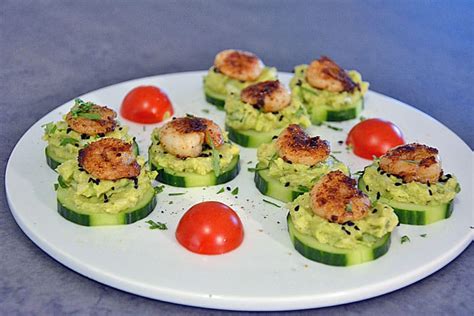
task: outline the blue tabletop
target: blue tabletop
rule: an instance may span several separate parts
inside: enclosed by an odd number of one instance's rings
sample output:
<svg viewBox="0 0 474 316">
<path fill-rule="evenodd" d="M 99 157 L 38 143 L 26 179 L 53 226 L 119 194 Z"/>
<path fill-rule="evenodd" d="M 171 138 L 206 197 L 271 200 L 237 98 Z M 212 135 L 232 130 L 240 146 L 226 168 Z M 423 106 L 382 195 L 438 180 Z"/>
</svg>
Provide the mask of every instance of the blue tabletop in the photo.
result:
<svg viewBox="0 0 474 316">
<path fill-rule="evenodd" d="M 0 108 L 0 149 L 1 179 L 3 183 L 8 156 L 21 135 L 38 119 L 59 105 L 89 91 L 126 80 L 165 73 L 207 69 L 218 51 L 228 48 L 237 48 L 255 52 L 269 65 L 275 66 L 281 71 L 291 71 L 294 65 L 308 62 L 321 55 L 329 55 L 345 68 L 356 68 L 371 84 L 371 89 L 408 103 L 440 121 L 456 133 L 470 148 L 474 148 L 473 130 L 472 89 L 474 62 L 474 2 L 465 1 L 428 3 L 419 1 L 317 1 L 201 1 L 67 1 L 3 1 L 0 5 Z M 64 267 L 37 248 L 19 229 L 10 213 L 2 186 L 0 210 L 0 255 L 0 314 L 26 313 L 49 314 L 71 313 L 126 314 L 178 313 L 205 314 L 219 312 L 150 300 L 120 291 L 92 281 Z M 411 286 L 383 296 L 361 302 L 311 311 L 327 314 L 352 313 L 389 314 L 436 313 L 474 314 L 474 273 L 472 267 L 474 249 L 471 245 L 460 257 L 435 274 Z"/>
</svg>

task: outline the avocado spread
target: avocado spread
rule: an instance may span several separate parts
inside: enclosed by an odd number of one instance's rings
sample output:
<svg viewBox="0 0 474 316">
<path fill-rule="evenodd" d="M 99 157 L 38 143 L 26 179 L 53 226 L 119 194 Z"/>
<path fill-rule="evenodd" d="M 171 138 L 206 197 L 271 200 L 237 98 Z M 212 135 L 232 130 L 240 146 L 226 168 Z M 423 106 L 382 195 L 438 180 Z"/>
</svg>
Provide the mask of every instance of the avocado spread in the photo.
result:
<svg viewBox="0 0 474 316">
<path fill-rule="evenodd" d="M 371 165 L 366 167 L 362 176 L 363 184 L 366 188 L 363 188 L 371 198 L 379 193 L 381 197 L 390 200 L 407 203 L 413 203 L 419 205 L 437 205 L 450 202 L 460 190 L 459 184 L 456 178 L 452 176 L 442 178 L 443 180 L 429 185 L 415 181 L 407 183 L 405 183 L 400 179 L 394 176 L 381 171 L 377 160 Z"/>
<path fill-rule="evenodd" d="M 211 67 L 208 72 L 208 73 L 204 78 L 204 89 L 214 95 L 219 95 L 223 100 L 228 92 L 240 93 L 241 90 L 250 85 L 259 82 L 277 79 L 277 72 L 276 68 L 270 67 L 265 67 L 262 72 L 260 76 L 254 81 L 241 81 L 232 78 L 217 71 L 215 67 Z"/>
<path fill-rule="evenodd" d="M 186 158 L 182 159 L 166 152 L 162 145 L 160 144 L 159 133 L 159 127 L 152 132 L 152 144 L 149 149 L 149 158 L 152 164 L 156 166 L 160 169 L 168 169 L 177 172 L 185 172 L 194 173 L 202 175 L 206 175 L 214 170 L 213 165 L 212 149 L 208 148 L 204 149 L 199 157 L 193 158 Z M 219 162 L 220 170 L 226 170 L 230 165 L 233 159 L 238 155 L 240 151 L 239 147 L 229 142 L 225 133 L 224 136 L 225 143 L 218 148 L 216 148 L 219 154 Z"/>
<path fill-rule="evenodd" d="M 305 108 L 298 98 L 292 97 L 291 104 L 280 111 L 274 113 L 270 112 L 266 113 L 248 104 L 241 101 L 239 93 L 231 93 L 227 96 L 225 105 L 226 117 L 226 125 L 227 125 L 237 130 L 254 130 L 258 132 L 267 132 L 283 128 L 291 124 L 298 124 L 304 128 L 310 126 L 311 124 Z"/>
<path fill-rule="evenodd" d="M 112 214 L 116 214 L 120 212 L 134 207 L 146 198 L 150 196 L 150 192 L 154 192 L 151 182 L 157 175 L 156 171 L 148 171 L 145 167 L 145 160 L 141 157 L 137 157 L 137 161 L 141 167 L 141 171 L 138 177 L 133 179 L 124 178 L 117 181 L 94 179 L 91 175 L 79 168 L 78 164 L 76 160 L 69 160 L 61 164 L 57 169 L 59 176 L 58 180 L 62 190 L 66 189 L 66 200 L 62 202 L 75 211 L 87 213 L 100 213 L 104 212 Z"/>
<path fill-rule="evenodd" d="M 79 150 L 83 148 L 88 144 L 101 138 L 106 137 L 117 138 L 128 142 L 132 142 L 132 137 L 128 135 L 128 127 L 124 126 L 117 126 L 114 131 L 102 135 L 90 136 L 81 134 L 71 129 L 65 121 L 60 121 L 58 122 L 51 122 L 44 125 L 45 134 L 42 139 L 48 142 L 48 153 L 56 159 L 61 162 L 72 159 L 76 159 L 78 154 Z"/>
<path fill-rule="evenodd" d="M 350 249 L 359 245 L 373 246 L 377 239 L 394 230 L 398 223 L 398 218 L 391 207 L 378 202 L 372 206 L 372 209 L 367 216 L 361 219 L 341 224 L 331 222 L 315 214 L 312 210 L 310 193 L 305 193 L 294 200 L 294 201 L 287 204 L 294 225 L 297 230 L 302 233 L 314 237 L 318 242 L 339 248 Z"/>
<path fill-rule="evenodd" d="M 353 106 L 362 101 L 363 97 L 367 91 L 370 83 L 362 81 L 361 73 L 354 70 L 348 71 L 348 76 L 357 84 L 359 84 L 360 90 L 357 88 L 352 92 L 333 92 L 312 87 L 306 80 L 306 70 L 309 65 L 300 65 L 295 67 L 295 74 L 290 82 L 290 87 L 293 94 L 298 96 L 307 107 L 309 112 L 312 113 L 312 107 L 318 107 L 325 106 L 333 110 L 339 110 L 346 109 Z"/>
<path fill-rule="evenodd" d="M 334 170 L 340 170 L 347 175 L 349 174 L 349 170 L 345 164 L 341 162 L 331 155 L 325 160 L 313 166 L 308 166 L 303 164 L 293 163 L 288 163 L 278 156 L 275 141 L 267 144 L 263 144 L 258 148 L 257 153 L 258 161 L 259 159 L 258 169 L 268 169 L 269 175 L 288 187 L 293 188 L 302 189 L 301 187 L 308 189 L 312 187 L 316 181 L 324 175 Z"/>
</svg>

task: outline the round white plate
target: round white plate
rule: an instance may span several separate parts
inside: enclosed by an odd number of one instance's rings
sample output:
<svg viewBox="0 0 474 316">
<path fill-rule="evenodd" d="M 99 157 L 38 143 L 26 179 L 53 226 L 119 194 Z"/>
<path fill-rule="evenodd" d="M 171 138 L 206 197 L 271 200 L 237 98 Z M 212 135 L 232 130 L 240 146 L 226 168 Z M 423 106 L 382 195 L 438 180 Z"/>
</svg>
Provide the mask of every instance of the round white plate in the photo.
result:
<svg viewBox="0 0 474 316">
<path fill-rule="evenodd" d="M 392 245 L 388 254 L 373 262 L 346 268 L 328 266 L 307 260 L 294 250 L 289 240 L 285 219 L 287 210 L 265 203 L 253 183 L 253 175 L 246 168 L 255 166 L 257 150 L 242 148 L 242 172 L 232 182 L 214 187 L 188 189 L 168 187 L 158 195 L 158 205 L 147 218 L 130 225 L 118 227 L 83 227 L 67 221 L 56 212 L 56 200 L 53 186 L 57 176 L 45 163 L 42 124 L 60 119 L 72 107 L 72 101 L 57 108 L 35 123 L 18 142 L 11 155 L 6 170 L 6 190 L 10 208 L 18 224 L 30 239 L 51 256 L 68 267 L 94 280 L 125 291 L 160 300 L 194 306 L 235 310 L 292 310 L 341 304 L 373 297 L 401 288 L 433 273 L 455 258 L 471 242 L 472 206 L 472 162 L 471 152 L 467 145 L 445 126 L 413 108 L 393 99 L 374 92 L 368 92 L 364 117 L 381 117 L 392 121 L 402 129 L 408 142 L 422 142 L 439 148 L 445 171 L 457 175 L 463 189 L 457 197 L 452 218 L 429 226 L 414 226 L 400 225 L 392 235 Z M 174 236 L 176 226 L 183 213 L 195 203 L 207 200 L 218 200 L 231 205 L 239 215 L 245 227 L 245 240 L 239 248 L 225 255 L 207 256 L 192 254 L 179 245 Z M 187 113 L 208 117 L 223 125 L 225 114 L 205 102 L 202 90 L 202 72 L 191 72 L 150 77 L 117 84 L 85 94 L 81 98 L 117 109 L 126 93 L 137 85 L 156 85 L 165 90 L 173 103 L 178 116 Z M 348 164 L 353 172 L 361 169 L 369 162 L 346 152 L 345 146 L 338 143 L 358 120 L 330 124 L 341 127 L 344 131 L 335 131 L 325 126 L 311 128 L 310 133 L 330 140 L 336 156 Z M 122 122 L 131 125 L 131 133 L 137 136 L 142 153 L 146 153 L 152 127 Z M 167 231 L 150 230 L 145 222 L 149 219 L 167 223 Z M 236 198 L 227 189 L 224 194 L 215 195 L 219 189 L 227 186 L 240 188 Z M 280 74 L 281 80 L 287 84 L 291 74 Z M 411 241 L 401 245 L 400 237 L 408 235 Z M 187 192 L 180 196 L 168 196 L 177 192 Z"/>
</svg>

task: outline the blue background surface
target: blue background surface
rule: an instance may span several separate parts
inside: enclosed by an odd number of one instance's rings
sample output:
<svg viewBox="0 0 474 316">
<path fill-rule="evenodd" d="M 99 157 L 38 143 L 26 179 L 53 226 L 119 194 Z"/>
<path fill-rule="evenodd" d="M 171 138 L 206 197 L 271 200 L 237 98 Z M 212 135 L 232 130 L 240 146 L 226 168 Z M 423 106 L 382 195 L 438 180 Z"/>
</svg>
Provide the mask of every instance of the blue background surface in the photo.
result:
<svg viewBox="0 0 474 316">
<path fill-rule="evenodd" d="M 19 138 L 34 122 L 57 106 L 79 95 L 101 87 L 139 77 L 175 72 L 207 69 L 218 51 L 229 47 L 254 51 L 268 65 L 273 65 L 282 71 L 291 71 L 294 65 L 308 62 L 323 54 L 330 56 L 342 66 L 359 70 L 371 84 L 371 89 L 401 100 L 436 118 L 460 136 L 470 147 L 474 149 L 472 85 L 474 81 L 474 5 L 471 1 L 437 2 L 409 1 L 296 1 L 201 1 L 1 1 L 0 6 L 0 158 L 2 183 L 8 156 Z M 150 300 L 122 292 L 97 283 L 79 275 L 53 260 L 30 242 L 16 225 L 8 209 L 4 189 L 2 186 L 0 215 L 0 313 L 94 313 L 135 314 L 164 313 L 206 315 L 211 311 Z M 325 314 L 387 313 L 392 314 L 437 313 L 474 314 L 474 275 L 472 267 L 474 252 L 472 244 L 460 257 L 437 273 L 416 284 L 390 294 L 362 302 L 317 310 Z"/>
</svg>

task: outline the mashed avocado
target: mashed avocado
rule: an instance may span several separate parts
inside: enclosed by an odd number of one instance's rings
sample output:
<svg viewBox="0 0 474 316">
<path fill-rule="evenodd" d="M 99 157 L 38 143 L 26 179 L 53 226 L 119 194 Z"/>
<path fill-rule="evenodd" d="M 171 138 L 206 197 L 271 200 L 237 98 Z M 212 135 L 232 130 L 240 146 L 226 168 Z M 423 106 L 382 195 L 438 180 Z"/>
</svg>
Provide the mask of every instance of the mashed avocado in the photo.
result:
<svg viewBox="0 0 474 316">
<path fill-rule="evenodd" d="M 72 159 L 76 159 L 78 154 L 79 150 L 83 148 L 90 143 L 104 137 L 117 138 L 128 142 L 132 142 L 132 137 L 128 135 L 128 127 L 124 126 L 117 126 L 114 131 L 105 134 L 105 136 L 89 136 L 85 135 L 81 138 L 81 134 L 69 128 L 68 124 L 64 121 L 60 121 L 55 123 L 52 122 L 44 125 L 45 133 L 42 139 L 48 142 L 48 153 L 60 162 Z"/>
<path fill-rule="evenodd" d="M 225 106 L 226 116 L 226 125 L 227 125 L 237 130 L 254 130 L 258 132 L 267 132 L 283 128 L 291 124 L 298 124 L 304 128 L 310 126 L 311 123 L 307 115 L 307 111 L 298 98 L 292 97 L 290 105 L 278 112 L 273 113 L 269 112 L 266 113 L 259 110 L 248 104 L 241 101 L 240 94 L 234 94 L 236 93 L 227 95 Z"/>
<path fill-rule="evenodd" d="M 236 79 L 231 78 L 219 72 L 216 72 L 214 67 L 211 67 L 208 72 L 208 73 L 204 78 L 204 89 L 210 92 L 215 95 L 220 95 L 224 99 L 228 92 L 232 92 L 239 93 L 243 89 L 248 86 L 255 83 L 264 81 L 273 80 L 277 80 L 277 72 L 276 68 L 271 67 L 265 67 L 262 72 L 260 76 L 254 81 L 240 81 Z"/>
<path fill-rule="evenodd" d="M 178 172 L 186 172 L 204 175 L 214 171 L 213 166 L 212 149 L 204 149 L 200 157 L 182 159 L 166 152 L 160 143 L 159 138 L 159 127 L 152 132 L 152 144 L 149 149 L 149 158 L 152 164 L 158 167 L 172 170 Z M 225 143 L 217 149 L 220 158 L 219 160 L 220 170 L 224 170 L 230 165 L 233 158 L 238 155 L 240 151 L 239 147 L 228 142 L 226 134 L 224 135 Z"/>
<path fill-rule="evenodd" d="M 279 157 L 276 148 L 275 141 L 267 144 L 262 144 L 257 151 L 257 155 L 259 162 L 258 168 L 268 168 L 269 175 L 289 187 L 297 188 L 301 186 L 305 188 L 311 188 L 319 178 L 333 170 L 340 170 L 347 175 L 350 173 L 346 165 L 338 160 L 334 156 L 329 156 L 326 160 L 311 167 L 306 165 L 294 163 L 290 164 Z"/>
<path fill-rule="evenodd" d="M 294 225 L 297 230 L 302 233 L 313 237 L 319 242 L 335 247 L 349 249 L 359 245 L 373 246 L 377 239 L 394 230 L 398 223 L 398 219 L 391 207 L 380 203 L 373 205 L 372 210 L 365 218 L 344 224 L 333 223 L 315 214 L 312 210 L 311 206 L 310 193 L 305 193 L 287 205 Z M 377 208 L 377 212 L 373 212 Z"/>
<path fill-rule="evenodd" d="M 403 183 L 401 179 L 386 173 L 382 174 L 379 171 L 379 166 L 377 160 L 371 165 L 366 167 L 362 178 L 367 194 L 373 198 L 379 192 L 381 197 L 390 200 L 394 200 L 400 202 L 413 203 L 419 205 L 437 205 L 447 203 L 453 199 L 460 189 L 456 177 L 450 177 L 446 182 L 439 182 L 429 185 L 414 181 L 407 183 Z"/>
<path fill-rule="evenodd" d="M 314 107 L 326 106 L 334 110 L 342 110 L 351 107 L 362 100 L 369 87 L 369 83 L 362 81 L 361 74 L 354 70 L 348 71 L 349 77 L 356 83 L 360 84 L 360 90 L 355 88 L 353 92 L 340 92 L 340 93 L 314 88 L 306 80 L 306 70 L 309 65 L 300 65 L 295 67 L 295 74 L 290 82 L 290 87 L 293 94 L 298 96 L 307 107 L 309 113 L 312 113 Z"/>
<path fill-rule="evenodd" d="M 148 171 L 145 167 L 145 160 L 141 157 L 137 157 L 137 161 L 142 168 L 140 173 L 136 180 L 132 179 L 121 179 L 116 181 L 95 179 L 85 171 L 81 171 L 76 160 L 69 160 L 60 165 L 57 169 L 59 176 L 59 185 L 68 190 L 68 205 L 72 205 L 74 210 L 79 211 L 84 211 L 90 213 L 99 213 L 104 212 L 112 214 L 116 214 L 127 209 L 133 208 L 145 198 L 153 188 L 150 181 L 155 178 L 157 174 L 155 171 Z"/>
</svg>

